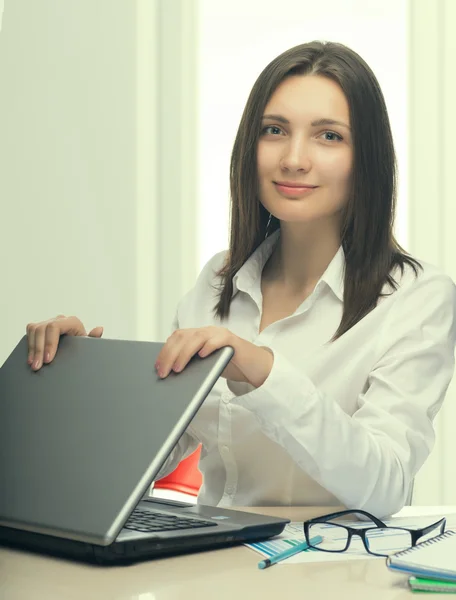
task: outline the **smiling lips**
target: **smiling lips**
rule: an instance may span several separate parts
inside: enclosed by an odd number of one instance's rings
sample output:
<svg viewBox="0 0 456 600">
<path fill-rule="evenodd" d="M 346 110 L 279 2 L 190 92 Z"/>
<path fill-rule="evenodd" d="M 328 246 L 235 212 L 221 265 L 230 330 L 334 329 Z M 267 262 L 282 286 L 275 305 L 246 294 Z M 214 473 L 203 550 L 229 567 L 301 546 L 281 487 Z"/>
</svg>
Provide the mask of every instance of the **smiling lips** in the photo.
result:
<svg viewBox="0 0 456 600">
<path fill-rule="evenodd" d="M 275 187 L 282 195 L 295 198 L 303 196 L 308 194 L 315 190 L 318 186 L 300 184 L 289 182 L 274 182 Z"/>
</svg>

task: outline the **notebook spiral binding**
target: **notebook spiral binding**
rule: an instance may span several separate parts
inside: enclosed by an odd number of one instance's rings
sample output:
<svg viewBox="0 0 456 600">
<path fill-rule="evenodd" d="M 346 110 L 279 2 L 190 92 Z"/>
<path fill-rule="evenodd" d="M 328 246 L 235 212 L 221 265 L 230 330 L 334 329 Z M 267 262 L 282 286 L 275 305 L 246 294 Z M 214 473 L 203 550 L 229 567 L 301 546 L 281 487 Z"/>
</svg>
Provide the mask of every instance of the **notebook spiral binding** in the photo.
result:
<svg viewBox="0 0 456 600">
<path fill-rule="evenodd" d="M 414 552 L 419 546 L 420 548 L 431 545 L 445 538 L 456 534 L 456 531 L 449 530 L 444 533 L 440 535 L 418 544 L 417 545 L 400 552 L 394 555 L 394 557 L 399 557 Z"/>
</svg>

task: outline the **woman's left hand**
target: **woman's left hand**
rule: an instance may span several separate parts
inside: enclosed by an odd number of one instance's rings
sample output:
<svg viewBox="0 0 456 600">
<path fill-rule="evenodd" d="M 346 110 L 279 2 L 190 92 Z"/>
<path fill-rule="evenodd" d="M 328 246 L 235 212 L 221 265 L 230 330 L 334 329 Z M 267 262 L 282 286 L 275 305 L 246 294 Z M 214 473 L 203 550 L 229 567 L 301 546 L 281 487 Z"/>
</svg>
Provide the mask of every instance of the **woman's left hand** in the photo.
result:
<svg viewBox="0 0 456 600">
<path fill-rule="evenodd" d="M 230 362 L 222 374 L 226 379 L 241 382 L 246 382 L 256 387 L 261 386 L 269 375 L 273 364 L 273 353 L 267 348 L 257 346 L 237 336 L 224 327 L 209 326 L 207 327 L 176 330 L 168 339 L 158 355 L 155 367 L 160 377 L 165 379 L 172 370 L 177 373 L 183 370 L 194 355 L 198 353 L 203 358 L 221 347 L 230 346 L 234 349 L 234 354 Z"/>
</svg>

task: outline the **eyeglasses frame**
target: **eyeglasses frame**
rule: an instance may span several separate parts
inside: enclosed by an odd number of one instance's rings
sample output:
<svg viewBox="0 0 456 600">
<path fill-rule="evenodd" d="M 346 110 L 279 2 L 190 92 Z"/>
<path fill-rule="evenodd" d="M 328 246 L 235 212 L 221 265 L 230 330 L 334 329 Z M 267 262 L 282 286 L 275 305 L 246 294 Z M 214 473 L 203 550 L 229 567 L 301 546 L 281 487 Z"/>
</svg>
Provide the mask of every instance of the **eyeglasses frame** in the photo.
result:
<svg viewBox="0 0 456 600">
<path fill-rule="evenodd" d="M 440 526 L 440 534 L 444 533 L 446 525 L 446 518 L 444 517 L 432 524 L 420 529 L 410 529 L 402 527 L 394 527 L 388 526 L 382 521 L 368 512 L 360 509 L 350 509 L 324 515 L 307 520 L 303 524 L 305 538 L 308 546 L 317 550 L 325 552 L 345 552 L 350 546 L 353 536 L 358 536 L 360 537 L 367 552 L 371 555 L 385 557 L 387 554 L 373 552 L 369 549 L 366 537 L 368 531 L 379 529 L 394 529 L 406 531 L 411 534 L 412 547 L 416 546 L 419 539 L 433 530 Z M 342 549 L 337 550 L 325 549 L 311 544 L 309 532 L 310 526 L 319 523 L 325 523 L 345 528 L 348 533 L 346 546 Z M 354 515 L 359 514 L 365 516 L 374 523 L 377 527 L 365 527 L 355 528 L 339 523 L 333 523 L 330 521 L 350 514 Z"/>
</svg>

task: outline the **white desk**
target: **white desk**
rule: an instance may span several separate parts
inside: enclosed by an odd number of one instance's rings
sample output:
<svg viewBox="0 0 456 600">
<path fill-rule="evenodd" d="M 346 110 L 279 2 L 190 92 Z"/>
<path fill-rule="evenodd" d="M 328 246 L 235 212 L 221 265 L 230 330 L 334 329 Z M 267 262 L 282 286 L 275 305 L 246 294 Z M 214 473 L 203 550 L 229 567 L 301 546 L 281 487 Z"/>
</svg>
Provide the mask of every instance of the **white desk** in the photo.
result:
<svg viewBox="0 0 456 600">
<path fill-rule="evenodd" d="M 384 559 L 362 560 L 328 563 L 277 565 L 263 571 L 256 568 L 260 556 L 248 548 L 241 546 L 232 548 L 139 563 L 123 567 L 103 567 L 83 564 L 19 551 L 0 548 L 0 600 L 242 600 L 246 599 L 277 600 L 284 598 L 304 600 L 328 600 L 333 597 L 339 600 L 411 600 L 412 594 L 407 587 L 407 576 L 391 573 L 386 567 Z M 301 520 L 329 512 L 329 508 L 271 508 L 252 509 L 254 511 Z M 434 510 L 439 514 L 446 515 L 456 512 L 456 507 L 442 507 Z M 406 514 L 418 515 L 421 509 L 406 507 Z M 441 599 L 441 595 L 426 594 L 426 599 L 435 597 Z M 421 512 L 430 512 L 430 507 L 424 507 Z"/>
</svg>

